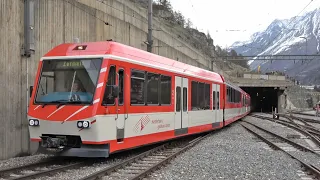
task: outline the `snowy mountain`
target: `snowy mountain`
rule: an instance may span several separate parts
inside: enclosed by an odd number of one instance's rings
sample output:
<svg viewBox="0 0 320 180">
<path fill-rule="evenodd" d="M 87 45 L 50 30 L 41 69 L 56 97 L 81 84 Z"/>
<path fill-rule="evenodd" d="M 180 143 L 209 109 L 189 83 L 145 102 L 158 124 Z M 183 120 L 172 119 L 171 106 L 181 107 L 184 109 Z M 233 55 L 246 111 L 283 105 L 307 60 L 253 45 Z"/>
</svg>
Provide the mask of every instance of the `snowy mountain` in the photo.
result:
<svg viewBox="0 0 320 180">
<path fill-rule="evenodd" d="M 317 54 L 320 49 L 320 8 L 318 8 L 301 16 L 297 16 L 289 19 L 280 20 L 276 19 L 267 27 L 265 31 L 255 33 L 251 36 L 250 41 L 239 42 L 235 42 L 230 48 L 243 55 L 303 55 L 307 54 L 310 55 Z M 255 69 L 261 64 L 261 71 L 281 71 L 305 84 L 320 84 L 320 57 L 314 59 L 311 61 L 304 61 L 303 65 L 301 61 L 294 63 L 294 61 L 273 61 L 272 64 L 269 60 L 265 62 L 261 61 L 253 61 L 250 65 L 251 69 Z"/>
</svg>

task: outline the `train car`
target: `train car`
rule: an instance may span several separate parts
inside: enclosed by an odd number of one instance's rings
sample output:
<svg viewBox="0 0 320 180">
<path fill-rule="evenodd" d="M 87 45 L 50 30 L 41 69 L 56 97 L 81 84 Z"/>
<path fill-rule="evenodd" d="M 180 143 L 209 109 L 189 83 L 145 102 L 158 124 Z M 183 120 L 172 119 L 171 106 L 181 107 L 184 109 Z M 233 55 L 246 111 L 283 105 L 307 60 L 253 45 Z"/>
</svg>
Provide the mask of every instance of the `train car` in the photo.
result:
<svg viewBox="0 0 320 180">
<path fill-rule="evenodd" d="M 101 42 L 71 43 L 62 44 L 52 49 L 40 60 L 34 84 L 30 89 L 30 102 L 28 112 L 29 129 L 31 141 L 39 142 L 39 149 L 43 152 L 54 152 L 58 155 L 63 156 L 92 157 L 107 157 L 113 153 L 192 134 L 215 130 L 220 128 L 250 113 L 249 102 L 249 95 L 236 86 L 226 83 L 223 77 L 217 73 L 209 71 L 115 42 L 109 41 Z M 234 91 L 228 87 L 233 88 L 238 91 Z"/>
</svg>

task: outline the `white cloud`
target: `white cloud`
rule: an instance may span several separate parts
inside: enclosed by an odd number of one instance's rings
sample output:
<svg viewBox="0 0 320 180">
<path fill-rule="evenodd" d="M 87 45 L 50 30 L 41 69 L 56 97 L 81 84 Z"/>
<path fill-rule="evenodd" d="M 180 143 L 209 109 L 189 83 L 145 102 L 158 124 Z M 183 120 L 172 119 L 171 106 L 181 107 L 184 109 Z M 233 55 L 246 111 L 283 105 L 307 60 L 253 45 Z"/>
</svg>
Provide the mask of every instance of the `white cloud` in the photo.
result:
<svg viewBox="0 0 320 180">
<path fill-rule="evenodd" d="M 179 11 L 187 18 L 190 18 L 193 23 L 200 31 L 205 32 L 209 31 L 214 41 L 214 44 L 218 44 L 224 47 L 230 45 L 234 42 L 240 40 L 247 40 L 255 32 L 263 30 L 275 19 L 283 19 L 295 16 L 311 1 L 309 0 L 170 0 L 174 10 Z M 317 8 L 320 4 L 320 0 L 314 0 L 300 15 L 307 11 Z"/>
</svg>

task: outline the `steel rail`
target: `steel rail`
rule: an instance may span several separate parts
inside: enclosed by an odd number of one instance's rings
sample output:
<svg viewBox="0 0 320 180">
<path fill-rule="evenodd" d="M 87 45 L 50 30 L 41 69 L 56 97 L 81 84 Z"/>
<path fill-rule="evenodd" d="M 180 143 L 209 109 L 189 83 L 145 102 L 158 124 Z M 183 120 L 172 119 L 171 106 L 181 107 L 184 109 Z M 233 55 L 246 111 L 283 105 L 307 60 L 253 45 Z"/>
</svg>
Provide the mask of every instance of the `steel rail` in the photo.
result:
<svg viewBox="0 0 320 180">
<path fill-rule="evenodd" d="M 166 163 L 172 159 L 186 150 L 190 148 L 203 139 L 212 134 L 208 133 L 210 134 L 202 135 L 182 145 L 184 146 L 180 148 L 179 144 L 175 146 L 170 148 L 169 143 L 161 145 L 141 154 L 140 154 L 122 162 L 120 162 L 110 167 L 108 167 L 97 172 L 82 178 L 79 180 L 92 180 L 101 179 L 107 175 L 109 175 L 114 172 L 119 170 L 123 170 L 124 174 L 119 175 L 115 175 L 118 180 L 121 177 L 125 176 L 132 179 L 139 179 L 147 175 L 160 166 Z M 137 172 L 136 173 L 128 172 L 124 172 L 126 170 Z M 140 163 L 140 166 L 132 165 L 135 163 Z M 131 176 L 134 175 L 134 177 Z"/>
<path fill-rule="evenodd" d="M 310 137 L 314 143 L 316 143 L 320 148 L 320 139 L 316 136 L 313 135 L 304 128 L 302 128 L 302 127 L 298 125 L 298 126 L 293 125 L 290 123 L 286 121 L 278 119 L 277 120 L 269 117 L 257 115 L 248 115 L 250 116 L 259 118 L 269 120 L 269 121 L 278 123 L 286 126 L 296 130 Z"/>
<path fill-rule="evenodd" d="M 288 152 L 283 149 L 277 145 L 253 130 L 247 126 L 241 123 L 242 126 L 247 130 L 262 140 L 269 145 L 277 150 L 281 150 L 282 151 L 294 159 L 295 159 L 301 163 L 306 169 L 310 171 L 318 178 L 320 178 L 320 169 L 315 166 L 306 162 L 305 162 L 299 158 Z"/>
<path fill-rule="evenodd" d="M 61 163 L 66 163 L 62 161 L 64 160 L 62 159 L 55 159 L 57 160 L 52 160 L 37 162 L 38 163 L 29 164 L 21 166 L 4 169 L 0 170 L 0 179 L 4 178 L 12 180 L 17 180 L 24 179 L 22 180 L 28 179 L 41 177 L 47 174 L 51 174 L 67 170 L 81 167 L 85 165 L 89 162 L 91 162 L 91 161 L 71 162 L 71 164 L 65 165 L 61 165 Z M 39 167 L 53 166 L 54 165 L 58 165 L 59 167 L 52 168 L 48 167 L 50 169 L 46 170 L 34 170 Z M 27 170 L 36 171 L 33 173 L 20 173 L 25 170 Z M 18 174 L 18 176 L 12 177 L 9 176 L 12 174 Z"/>
<path fill-rule="evenodd" d="M 305 146 L 290 140 L 282 136 L 267 130 L 257 125 L 247 121 L 242 121 L 249 124 L 257 128 L 258 129 L 263 131 L 284 141 L 302 150 L 307 151 L 308 151 L 317 155 L 320 157 L 320 154 L 313 150 Z"/>
</svg>

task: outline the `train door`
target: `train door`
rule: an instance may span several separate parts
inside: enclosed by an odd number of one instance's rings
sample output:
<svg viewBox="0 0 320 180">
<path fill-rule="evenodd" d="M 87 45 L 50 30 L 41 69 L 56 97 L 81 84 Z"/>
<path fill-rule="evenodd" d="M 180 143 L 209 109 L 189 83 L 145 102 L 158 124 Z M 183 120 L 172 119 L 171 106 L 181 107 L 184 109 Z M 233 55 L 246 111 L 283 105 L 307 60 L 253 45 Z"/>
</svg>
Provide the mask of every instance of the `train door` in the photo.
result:
<svg viewBox="0 0 320 180">
<path fill-rule="evenodd" d="M 175 124 L 174 122 L 175 130 L 175 135 L 179 135 L 184 134 L 188 132 L 188 86 L 188 79 L 179 77 L 175 77 Z"/>
<path fill-rule="evenodd" d="M 125 80 L 126 79 L 125 72 L 125 68 L 120 66 L 117 66 L 117 84 L 119 88 L 119 97 L 117 98 L 117 102 L 116 102 L 118 106 L 116 108 L 116 122 L 117 138 L 118 142 L 122 142 L 124 138 L 125 126 L 125 121 L 127 117 L 127 115 L 125 112 L 126 106 L 129 104 L 125 103 L 124 104 L 125 95 L 124 91 L 127 83 Z"/>
<path fill-rule="evenodd" d="M 216 84 L 212 84 L 212 112 L 213 122 L 212 127 L 214 128 L 218 126 L 219 126 L 219 121 L 221 120 L 218 120 L 217 113 L 217 102 L 218 104 L 217 99 L 217 86 Z"/>
<path fill-rule="evenodd" d="M 124 90 L 125 82 L 127 83 L 125 80 L 125 68 L 114 65 L 109 66 L 108 78 L 104 95 L 102 105 L 107 109 L 109 113 L 113 115 L 114 113 L 115 122 L 116 134 L 115 134 L 118 141 L 118 142 L 122 142 L 124 138 L 125 118 L 124 111 L 125 113 L 124 94 Z M 118 86 L 119 93 L 118 97 L 114 96 L 113 94 L 115 90 L 113 87 Z"/>
<path fill-rule="evenodd" d="M 224 108 L 222 108 L 220 107 L 221 103 L 220 104 L 221 96 L 220 85 L 216 85 L 217 89 L 216 90 L 217 104 L 216 102 L 217 106 L 216 104 L 217 116 L 217 120 L 220 122 L 224 121 L 224 115 L 223 117 L 224 112 Z"/>
</svg>

